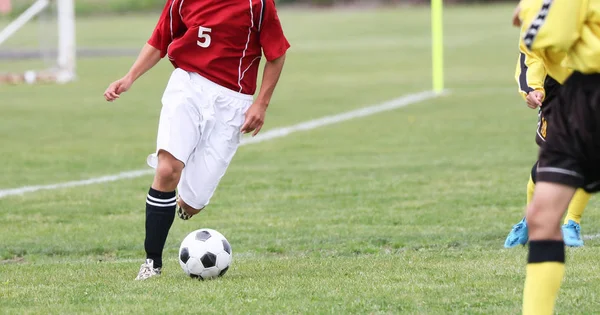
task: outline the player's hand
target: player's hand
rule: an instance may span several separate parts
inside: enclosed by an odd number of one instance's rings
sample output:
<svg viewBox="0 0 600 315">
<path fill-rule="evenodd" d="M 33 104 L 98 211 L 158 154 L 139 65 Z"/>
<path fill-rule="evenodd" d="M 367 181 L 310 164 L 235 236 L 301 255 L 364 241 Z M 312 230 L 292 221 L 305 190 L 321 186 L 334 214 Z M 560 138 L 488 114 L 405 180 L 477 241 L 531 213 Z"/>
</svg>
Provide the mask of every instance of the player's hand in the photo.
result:
<svg viewBox="0 0 600 315">
<path fill-rule="evenodd" d="M 253 137 L 257 135 L 263 126 L 267 107 L 258 103 L 253 103 L 247 111 L 245 115 L 245 122 L 241 128 L 241 132 L 245 134 L 248 133 L 253 132 L 252 135 Z"/>
<path fill-rule="evenodd" d="M 520 10 L 521 10 L 520 6 L 520 2 L 515 9 L 513 13 L 512 20 L 512 25 L 516 27 L 521 27 L 521 23 L 522 23 L 519 17 Z"/>
<path fill-rule="evenodd" d="M 529 92 L 526 98 L 526 101 L 529 108 L 535 109 L 542 106 L 542 102 L 544 97 L 544 94 L 540 91 L 531 91 L 533 92 Z"/>
<path fill-rule="evenodd" d="M 130 79 L 126 77 L 124 77 L 110 84 L 108 88 L 106 90 L 104 94 L 105 100 L 111 102 L 119 98 L 121 94 L 129 90 L 133 83 L 133 80 Z"/>
</svg>

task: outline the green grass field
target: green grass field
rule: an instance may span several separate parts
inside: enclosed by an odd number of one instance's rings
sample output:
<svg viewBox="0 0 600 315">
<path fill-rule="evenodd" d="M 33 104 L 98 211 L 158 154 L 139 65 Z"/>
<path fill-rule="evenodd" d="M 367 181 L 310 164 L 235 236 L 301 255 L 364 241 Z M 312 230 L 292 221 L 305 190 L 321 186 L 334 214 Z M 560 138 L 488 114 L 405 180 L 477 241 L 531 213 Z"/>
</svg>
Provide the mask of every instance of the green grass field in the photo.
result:
<svg viewBox="0 0 600 315">
<path fill-rule="evenodd" d="M 519 314 L 527 250 L 520 248 L 505 250 L 502 246 L 507 233 L 523 214 L 527 175 L 536 157 L 534 138 L 537 116 L 518 96 L 513 76 L 517 52 L 517 30 L 510 27 L 511 6 L 450 7 L 445 11 L 446 79 L 450 94 L 396 110 L 242 147 L 206 211 L 187 223 L 176 219 L 166 246 L 163 276 L 142 283 L 133 280 L 144 257 L 144 201 L 152 176 L 66 189 L 50 190 L 0 198 L 0 314 L 192 314 Z M 148 74 L 116 103 L 105 103 L 101 95 L 108 84 L 126 72 L 134 58 L 81 59 L 78 63 L 79 80 L 71 85 L 0 86 L 0 190 L 78 180 L 145 168 L 145 157 L 154 149 L 161 94 L 172 68 L 166 61 Z M 281 17 L 292 46 L 284 74 L 267 116 L 265 131 L 374 104 L 431 88 L 429 13 L 427 8 L 401 8 L 375 11 L 281 11 Z M 178 244 L 188 232 L 202 227 L 213 228 L 227 236 L 234 250 L 234 262 L 225 277 L 215 281 L 199 282 L 186 277 L 177 263 Z M 598 263 L 600 240 L 588 239 L 584 248 L 567 250 L 567 273 L 557 306 L 559 314 L 597 314 L 600 280 Z M 78 42 L 85 47 L 137 47 L 144 43 L 155 22 L 155 16 L 123 16 L 79 19 Z M 593 236 L 599 233 L 598 200 L 593 198 L 583 222 L 583 234 Z M 20 65 L 0 61 L 0 68 Z"/>
</svg>

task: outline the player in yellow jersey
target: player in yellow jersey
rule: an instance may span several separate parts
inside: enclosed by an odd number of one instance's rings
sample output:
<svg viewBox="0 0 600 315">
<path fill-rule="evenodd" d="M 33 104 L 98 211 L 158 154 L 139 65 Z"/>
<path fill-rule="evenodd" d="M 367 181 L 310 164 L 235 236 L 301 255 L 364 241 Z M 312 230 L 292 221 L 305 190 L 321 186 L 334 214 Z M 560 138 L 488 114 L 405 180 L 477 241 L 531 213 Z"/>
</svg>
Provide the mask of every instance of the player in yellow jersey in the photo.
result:
<svg viewBox="0 0 600 315">
<path fill-rule="evenodd" d="M 600 88 L 600 4 L 600 0 L 522 0 L 521 5 L 523 10 L 521 15 L 524 27 L 521 35 L 528 50 L 536 54 L 546 54 L 558 51 L 566 52 L 564 66 L 574 71 L 565 82 L 558 96 L 559 101 L 553 103 L 552 128 L 541 148 L 537 168 L 537 183 L 532 200 L 527 207 L 527 219 L 529 231 L 529 251 L 523 299 L 523 315 L 553 315 L 555 302 L 565 271 L 565 253 L 560 226 L 562 215 L 579 187 L 593 193 L 600 191 Z"/>
<path fill-rule="evenodd" d="M 519 87 L 519 92 L 527 102 L 528 108 L 538 109 L 538 125 L 536 133 L 536 142 L 540 146 L 544 143 L 548 132 L 552 132 L 552 126 L 550 117 L 552 110 L 552 104 L 557 96 L 561 85 L 572 72 L 561 64 L 567 53 L 563 52 L 551 52 L 537 53 L 529 51 L 521 38 L 519 47 L 521 51 L 517 62 L 515 78 Z M 562 229 L 565 245 L 572 247 L 579 247 L 585 245 L 581 236 L 581 217 L 590 199 L 591 195 L 582 189 L 578 189 L 568 208 Z M 504 243 L 504 247 L 509 248 L 526 244 L 528 240 L 528 230 L 526 218 L 522 220 L 513 226 Z M 536 181 L 537 160 L 533 166 L 527 187 L 527 204 L 531 202 Z M 519 5 L 515 11 L 512 23 L 516 26 L 522 26 L 519 15 L 526 12 L 532 8 L 525 3 L 523 13 Z"/>
</svg>

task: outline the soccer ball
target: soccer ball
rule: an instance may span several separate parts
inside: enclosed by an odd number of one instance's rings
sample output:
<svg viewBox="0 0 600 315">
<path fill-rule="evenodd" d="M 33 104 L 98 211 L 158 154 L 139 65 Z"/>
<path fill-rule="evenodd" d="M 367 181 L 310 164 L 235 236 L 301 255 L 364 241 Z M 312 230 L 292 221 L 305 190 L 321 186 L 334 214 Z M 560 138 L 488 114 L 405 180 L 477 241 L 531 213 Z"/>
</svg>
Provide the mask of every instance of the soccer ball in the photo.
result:
<svg viewBox="0 0 600 315">
<path fill-rule="evenodd" d="M 227 272 L 232 260 L 232 252 L 230 244 L 222 234 L 212 229 L 199 229 L 188 234 L 182 242 L 179 251 L 179 262 L 184 272 L 192 278 L 197 278 L 201 280 L 212 279 L 222 276 Z"/>
</svg>

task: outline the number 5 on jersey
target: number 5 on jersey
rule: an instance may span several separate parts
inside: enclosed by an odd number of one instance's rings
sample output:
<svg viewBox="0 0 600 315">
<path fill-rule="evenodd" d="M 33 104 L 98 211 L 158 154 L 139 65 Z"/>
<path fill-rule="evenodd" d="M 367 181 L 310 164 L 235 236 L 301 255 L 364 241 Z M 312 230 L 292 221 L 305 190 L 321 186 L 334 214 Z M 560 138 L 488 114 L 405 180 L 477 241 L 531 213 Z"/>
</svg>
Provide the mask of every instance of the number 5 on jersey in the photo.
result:
<svg viewBox="0 0 600 315">
<path fill-rule="evenodd" d="M 211 28 L 199 27 L 198 36 L 199 40 L 197 41 L 197 45 L 203 48 L 205 48 L 209 47 L 211 43 L 211 38 L 209 33 L 213 30 Z"/>
</svg>

